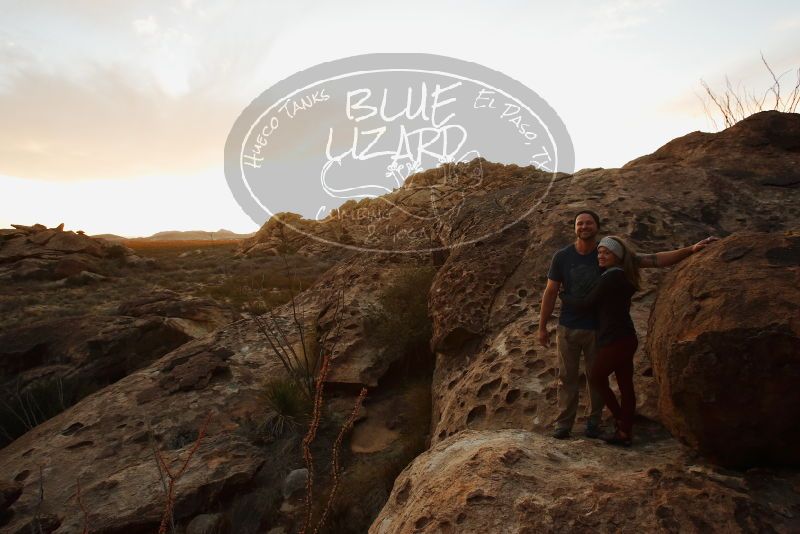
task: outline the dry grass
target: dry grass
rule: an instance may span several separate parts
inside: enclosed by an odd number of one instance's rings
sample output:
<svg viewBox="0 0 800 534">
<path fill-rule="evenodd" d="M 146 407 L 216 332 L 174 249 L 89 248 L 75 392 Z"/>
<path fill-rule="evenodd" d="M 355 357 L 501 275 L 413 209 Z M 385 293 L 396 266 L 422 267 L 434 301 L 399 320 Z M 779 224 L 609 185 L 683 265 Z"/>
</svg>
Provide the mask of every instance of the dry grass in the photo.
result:
<svg viewBox="0 0 800 534">
<path fill-rule="evenodd" d="M 284 275 L 285 267 L 281 259 L 276 257 L 238 257 L 234 255 L 237 243 L 232 241 L 141 241 L 137 254 L 143 257 L 156 259 L 155 267 L 114 267 L 108 280 L 84 286 L 68 286 L 47 281 L 29 280 L 4 283 L 0 284 L 0 313 L 3 317 L 0 332 L 14 329 L 40 319 L 90 314 L 95 315 L 113 314 L 118 303 L 151 291 L 157 286 L 175 291 L 188 296 L 211 298 L 238 311 L 246 311 L 248 300 L 252 300 L 256 310 L 264 311 L 287 301 L 289 297 L 289 284 Z M 296 280 L 295 291 L 310 286 L 332 263 L 290 255 L 287 260 L 290 269 Z"/>
<path fill-rule="evenodd" d="M 725 128 L 731 127 L 738 122 L 751 115 L 766 110 L 775 110 L 787 113 L 795 113 L 800 103 L 800 68 L 796 69 L 794 85 L 787 93 L 783 93 L 782 78 L 792 70 L 786 71 L 778 76 L 761 53 L 761 59 L 770 77 L 771 83 L 762 94 L 757 94 L 755 90 L 749 90 L 740 83 L 734 88 L 727 76 L 725 78 L 725 89 L 718 93 L 712 90 L 704 80 L 700 81 L 711 104 L 701 98 L 707 118 L 711 121 L 715 129 L 719 129 L 714 116 L 714 110 L 721 116 Z"/>
<path fill-rule="evenodd" d="M 235 249 L 241 241 L 239 240 L 142 240 L 129 240 L 120 243 L 136 251 L 153 252 L 157 251 L 180 252 L 184 252 L 188 250 L 201 249 L 212 247 L 218 247 Z"/>
</svg>

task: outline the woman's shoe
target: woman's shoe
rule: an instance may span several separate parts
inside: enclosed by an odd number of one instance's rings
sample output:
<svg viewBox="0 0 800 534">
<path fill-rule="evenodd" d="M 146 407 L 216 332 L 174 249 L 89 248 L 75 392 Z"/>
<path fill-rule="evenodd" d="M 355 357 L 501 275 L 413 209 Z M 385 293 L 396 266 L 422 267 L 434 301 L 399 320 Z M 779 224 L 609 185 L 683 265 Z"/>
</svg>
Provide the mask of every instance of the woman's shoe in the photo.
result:
<svg viewBox="0 0 800 534">
<path fill-rule="evenodd" d="M 613 435 L 602 438 L 607 444 L 626 447 L 630 447 L 632 444 L 632 440 L 631 436 L 621 431 L 617 430 Z"/>
</svg>

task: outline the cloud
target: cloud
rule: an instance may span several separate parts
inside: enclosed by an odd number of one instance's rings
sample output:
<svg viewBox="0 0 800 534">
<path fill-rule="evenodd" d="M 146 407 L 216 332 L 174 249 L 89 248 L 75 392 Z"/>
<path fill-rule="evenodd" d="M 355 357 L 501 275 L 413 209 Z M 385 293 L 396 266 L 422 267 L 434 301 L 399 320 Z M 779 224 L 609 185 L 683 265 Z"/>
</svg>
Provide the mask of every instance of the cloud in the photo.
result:
<svg viewBox="0 0 800 534">
<path fill-rule="evenodd" d="M 79 2 L 67 25 L 62 23 L 61 9 L 53 3 L 44 14 L 18 7 L 16 15 L 25 22 L 26 31 L 0 35 L 0 174 L 36 179 L 66 181 L 127 177 L 148 174 L 190 173 L 222 163 L 225 138 L 237 116 L 251 99 L 268 87 L 273 73 L 266 63 L 277 30 L 265 31 L 258 12 L 244 20 L 229 16 L 230 5 L 203 4 L 206 15 L 199 13 L 201 5 L 187 2 L 161 6 L 142 5 L 138 14 L 127 7 L 114 17 L 105 2 Z M 47 26 L 62 32 L 56 35 L 46 31 Z"/>
<path fill-rule="evenodd" d="M 708 97 L 703 92 L 702 87 L 698 84 L 697 89 L 687 90 L 656 105 L 656 111 L 668 116 L 675 115 L 682 115 L 695 118 L 706 116 L 704 105 L 704 101 L 708 106 Z"/>
<path fill-rule="evenodd" d="M 155 34 L 158 29 L 158 25 L 154 16 L 151 15 L 144 19 L 138 19 L 134 20 L 132 24 L 134 29 L 137 33 L 149 35 Z"/>
<path fill-rule="evenodd" d="M 780 32 L 792 30 L 793 31 L 800 30 L 800 16 L 796 16 L 792 17 L 788 17 L 782 18 L 774 23 L 773 30 Z"/>
<path fill-rule="evenodd" d="M 0 90 L 0 114 L 4 119 L 0 134 L 0 174 L 50 180 L 70 180 L 124 177 L 146 174 L 188 173 L 221 163 L 225 139 L 230 128 L 241 109 L 241 104 L 218 97 L 212 87 L 200 87 L 179 97 L 169 96 L 158 84 L 137 78 L 122 67 L 95 66 L 90 76 L 76 80 L 65 75 L 28 68 L 18 70 Z"/>
<path fill-rule="evenodd" d="M 612 0 L 599 5 L 588 11 L 590 17 L 589 24 L 590 30 L 606 38 L 623 38 L 630 37 L 628 31 L 645 24 L 656 14 L 661 12 L 666 0 Z"/>
</svg>

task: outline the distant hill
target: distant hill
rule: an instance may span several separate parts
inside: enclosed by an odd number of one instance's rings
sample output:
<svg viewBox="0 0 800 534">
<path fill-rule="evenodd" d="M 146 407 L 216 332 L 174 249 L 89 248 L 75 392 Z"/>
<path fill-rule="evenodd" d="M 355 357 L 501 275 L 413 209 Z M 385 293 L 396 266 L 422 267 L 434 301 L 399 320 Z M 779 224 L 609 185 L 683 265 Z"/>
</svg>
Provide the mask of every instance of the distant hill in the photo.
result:
<svg viewBox="0 0 800 534">
<path fill-rule="evenodd" d="M 226 240 L 243 239 L 255 235 L 255 232 L 244 234 L 238 234 L 225 229 L 221 229 L 215 232 L 201 231 L 166 231 L 158 232 L 150 236 L 142 239 L 159 240 Z"/>
<path fill-rule="evenodd" d="M 98 235 L 93 235 L 90 237 L 104 239 L 110 241 L 124 241 L 128 239 L 124 237 L 113 234 L 96 234 Z"/>
<path fill-rule="evenodd" d="M 184 241 L 207 240 L 235 240 L 248 238 L 254 236 L 256 232 L 245 234 L 238 234 L 225 229 L 221 229 L 215 232 L 203 231 L 165 231 L 159 232 L 147 237 L 126 238 L 113 234 L 98 234 L 91 237 L 102 238 L 111 241 L 129 241 L 143 240 L 166 241 Z"/>
</svg>

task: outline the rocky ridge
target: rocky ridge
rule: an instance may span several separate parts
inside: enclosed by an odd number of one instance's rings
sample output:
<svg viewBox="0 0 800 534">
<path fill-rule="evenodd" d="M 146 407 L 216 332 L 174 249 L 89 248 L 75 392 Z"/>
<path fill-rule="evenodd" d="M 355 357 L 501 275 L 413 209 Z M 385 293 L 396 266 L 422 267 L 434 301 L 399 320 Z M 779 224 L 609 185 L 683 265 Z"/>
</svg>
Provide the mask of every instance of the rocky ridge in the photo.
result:
<svg viewBox="0 0 800 534">
<path fill-rule="evenodd" d="M 120 244 L 90 237 L 81 232 L 65 231 L 63 223 L 56 228 L 48 228 L 40 224 L 29 226 L 14 224 L 12 229 L 0 229 L 0 280 L 15 280 L 34 279 L 57 280 L 68 279 L 77 283 L 99 279 L 108 274 L 110 266 L 116 263 L 124 265 L 139 265 L 148 263 L 130 249 Z"/>
</svg>

